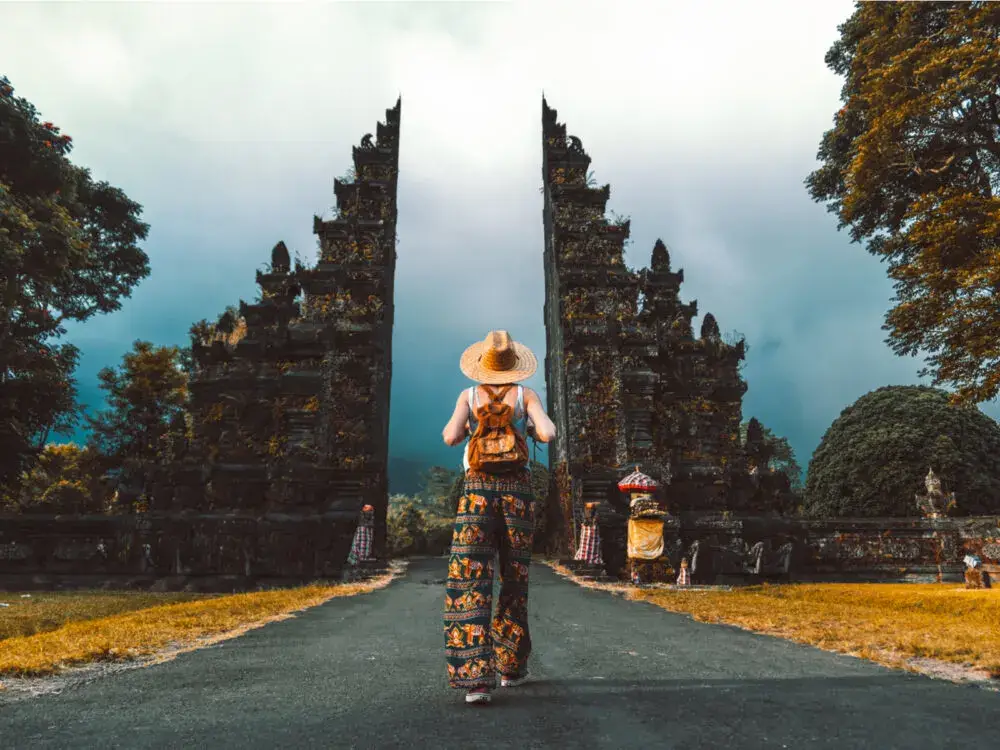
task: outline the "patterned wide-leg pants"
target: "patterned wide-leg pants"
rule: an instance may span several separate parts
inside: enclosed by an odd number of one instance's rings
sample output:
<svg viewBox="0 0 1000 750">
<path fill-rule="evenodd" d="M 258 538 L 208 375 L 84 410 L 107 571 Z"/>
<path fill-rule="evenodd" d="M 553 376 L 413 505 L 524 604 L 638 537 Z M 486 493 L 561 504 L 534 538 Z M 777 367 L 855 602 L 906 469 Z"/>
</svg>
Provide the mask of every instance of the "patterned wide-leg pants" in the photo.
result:
<svg viewBox="0 0 1000 750">
<path fill-rule="evenodd" d="M 528 471 L 506 475 L 491 475 L 471 471 L 466 473 L 464 494 L 460 498 L 453 535 L 445 600 L 444 626 L 448 679 L 451 687 L 463 689 L 495 686 L 497 673 L 510 676 L 525 673 L 531 646 L 527 615 L 528 578 L 535 516 L 535 504 Z M 495 617 L 492 612 L 495 555 L 499 560 L 501 590 Z"/>
</svg>

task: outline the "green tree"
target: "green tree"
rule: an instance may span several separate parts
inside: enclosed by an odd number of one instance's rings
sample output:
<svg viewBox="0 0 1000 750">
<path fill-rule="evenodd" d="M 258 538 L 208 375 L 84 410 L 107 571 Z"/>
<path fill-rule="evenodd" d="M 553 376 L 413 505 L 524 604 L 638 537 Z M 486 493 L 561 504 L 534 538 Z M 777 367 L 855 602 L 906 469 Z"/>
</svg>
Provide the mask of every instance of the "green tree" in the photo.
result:
<svg viewBox="0 0 1000 750">
<path fill-rule="evenodd" d="M 30 470 L 26 473 L 15 494 L 9 497 L 6 509 L 10 511 L 61 513 L 83 512 L 96 513 L 107 512 L 112 506 L 112 495 L 109 485 L 103 480 L 104 464 L 101 456 L 91 448 L 81 447 L 73 443 L 47 444 Z"/>
<path fill-rule="evenodd" d="M 0 77 L 0 483 L 12 482 L 26 470 L 47 441 L 48 431 L 68 429 L 78 418 L 73 377 L 79 351 L 71 345 L 58 343 L 66 321 L 84 321 L 96 314 L 116 311 L 137 283 L 149 273 L 148 257 L 136 244 L 147 236 L 148 226 L 139 220 L 141 207 L 108 183 L 92 181 L 89 171 L 68 161 L 73 141 L 51 122 L 40 122 L 34 105 L 16 95 L 7 77 Z"/>
<path fill-rule="evenodd" d="M 806 481 L 804 513 L 817 516 L 919 516 L 914 495 L 923 491 L 924 479 L 930 467 L 941 477 L 945 491 L 956 491 L 957 502 L 956 514 L 980 515 L 1000 512 L 1000 425 L 974 406 L 953 406 L 946 391 L 924 386 L 885 386 L 863 396 L 841 413 L 824 435 L 811 460 Z"/>
<path fill-rule="evenodd" d="M 805 181 L 813 198 L 838 216 L 840 228 L 849 227 L 852 242 L 867 241 L 867 251 L 887 262 L 889 276 L 895 281 L 896 303 L 886 316 L 887 341 L 898 355 L 928 354 L 927 366 L 920 374 L 933 374 L 934 384 L 955 386 L 953 402 L 974 403 L 995 398 L 1000 388 L 1000 252 L 1000 74 L 1000 4 L 980 2 L 936 2 L 932 3 L 859 3 L 853 15 L 840 27 L 841 37 L 826 54 L 826 65 L 845 79 L 833 128 L 824 134 L 818 155 L 822 165 Z"/>
<path fill-rule="evenodd" d="M 439 516 L 453 518 L 457 511 L 457 507 L 464 485 L 464 477 L 463 472 L 439 466 L 433 466 L 422 475 L 423 489 L 418 493 L 417 500 L 429 511 Z"/>
<path fill-rule="evenodd" d="M 387 545 L 390 556 L 404 556 L 412 554 L 440 555 L 447 552 L 451 541 L 454 517 L 444 518 L 423 507 L 419 500 L 403 495 L 393 495 L 390 499 L 387 517 Z"/>
<path fill-rule="evenodd" d="M 171 425 L 183 428 L 188 377 L 181 367 L 181 350 L 177 347 L 155 347 L 149 342 L 135 341 L 131 352 L 126 353 L 119 368 L 104 368 L 99 372 L 100 388 L 105 392 L 109 407 L 87 420 L 92 431 L 90 444 L 108 458 L 112 466 L 138 465 L 158 459 L 168 438 Z"/>
<path fill-rule="evenodd" d="M 793 492 L 800 493 L 803 487 L 801 467 L 797 461 L 794 451 L 786 438 L 775 435 L 767 426 L 761 425 L 765 443 L 773 451 L 769 468 L 785 473 L 789 479 Z M 749 422 L 743 422 L 740 426 L 740 441 L 745 444 L 747 439 L 747 429 Z"/>
</svg>

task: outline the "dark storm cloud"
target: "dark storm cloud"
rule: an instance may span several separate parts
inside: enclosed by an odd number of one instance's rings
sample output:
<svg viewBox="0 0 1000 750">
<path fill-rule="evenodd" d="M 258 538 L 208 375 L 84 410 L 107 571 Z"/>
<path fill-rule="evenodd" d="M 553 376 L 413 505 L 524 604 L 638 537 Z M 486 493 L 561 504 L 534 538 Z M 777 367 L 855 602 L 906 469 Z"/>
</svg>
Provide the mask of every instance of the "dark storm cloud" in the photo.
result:
<svg viewBox="0 0 1000 750">
<path fill-rule="evenodd" d="M 460 453 L 441 444 L 440 431 L 465 380 L 456 366 L 462 349 L 494 327 L 506 328 L 544 357 L 540 105 L 541 90 L 591 154 L 596 180 L 612 184 L 610 209 L 633 219 L 628 263 L 644 267 L 657 237 L 669 244 L 674 265 L 686 272 L 681 295 L 749 339 L 744 410 L 790 440 L 804 465 L 828 424 L 853 400 L 882 384 L 915 382 L 920 361 L 896 358 L 883 342 L 882 322 L 892 291 L 882 266 L 835 229 L 835 219 L 809 200 L 802 182 L 815 165 L 816 146 L 839 104 L 840 81 L 826 69 L 822 58 L 854 6 L 839 1 L 825 4 L 631 3 L 611 14 L 607 4 L 428 4 L 11 5 L 0 38 L 13 84 L 75 139 L 74 158 L 145 205 L 152 273 L 119 312 L 73 328 L 69 338 L 84 350 L 78 378 L 85 402 L 97 403 L 96 371 L 117 361 L 138 337 L 162 344 L 185 344 L 190 323 L 255 296 L 254 274 L 279 239 L 307 261 L 316 255 L 311 216 L 331 213 L 333 178 L 347 171 L 351 149 L 403 92 L 391 442 L 391 453 L 456 466 Z M 544 391 L 541 372 L 528 383 Z"/>
</svg>

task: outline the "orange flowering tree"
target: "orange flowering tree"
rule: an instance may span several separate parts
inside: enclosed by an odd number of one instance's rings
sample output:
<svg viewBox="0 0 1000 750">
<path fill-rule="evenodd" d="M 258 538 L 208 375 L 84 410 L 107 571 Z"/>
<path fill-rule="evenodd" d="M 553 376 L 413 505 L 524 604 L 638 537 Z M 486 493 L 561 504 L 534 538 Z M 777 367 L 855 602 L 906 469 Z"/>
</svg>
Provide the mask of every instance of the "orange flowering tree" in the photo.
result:
<svg viewBox="0 0 1000 750">
<path fill-rule="evenodd" d="M 136 284 L 149 273 L 148 257 L 136 244 L 146 237 L 148 226 L 139 220 L 141 207 L 112 185 L 92 180 L 89 171 L 69 162 L 72 139 L 51 122 L 40 121 L 34 105 L 16 95 L 7 77 L 0 77 L 0 483 L 14 483 L 31 466 L 50 430 L 68 428 L 77 418 L 72 374 L 79 356 L 74 346 L 59 342 L 66 320 L 83 321 L 96 314 L 117 310 Z"/>
<path fill-rule="evenodd" d="M 870 253 L 887 261 L 889 276 L 895 281 L 896 303 L 885 318 L 888 342 L 899 355 L 929 354 L 924 374 L 933 374 L 935 383 L 955 386 L 954 402 L 974 403 L 997 397 L 1000 386 L 1000 139 L 1000 3 L 934 3 L 859 3 L 853 15 L 840 27 L 841 37 L 826 54 L 827 65 L 844 78 L 841 109 L 834 116 L 834 127 L 823 136 L 818 155 L 823 164 L 806 181 L 812 197 L 838 215 L 840 228 L 849 227 L 853 242 L 866 242 Z"/>
</svg>

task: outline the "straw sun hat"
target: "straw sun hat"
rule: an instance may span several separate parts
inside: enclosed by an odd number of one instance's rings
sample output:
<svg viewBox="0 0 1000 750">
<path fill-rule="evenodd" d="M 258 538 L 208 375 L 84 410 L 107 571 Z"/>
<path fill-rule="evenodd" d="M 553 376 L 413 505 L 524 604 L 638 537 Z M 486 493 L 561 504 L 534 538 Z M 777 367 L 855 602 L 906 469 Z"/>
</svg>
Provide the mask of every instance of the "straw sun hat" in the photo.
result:
<svg viewBox="0 0 1000 750">
<path fill-rule="evenodd" d="M 517 382 L 529 378 L 537 370 L 537 360 L 534 354 L 528 347 L 513 340 L 507 331 L 497 330 L 490 332 L 483 341 L 477 342 L 466 349 L 460 358 L 460 367 L 463 373 L 472 380 L 486 384 L 501 384 Z"/>
</svg>

